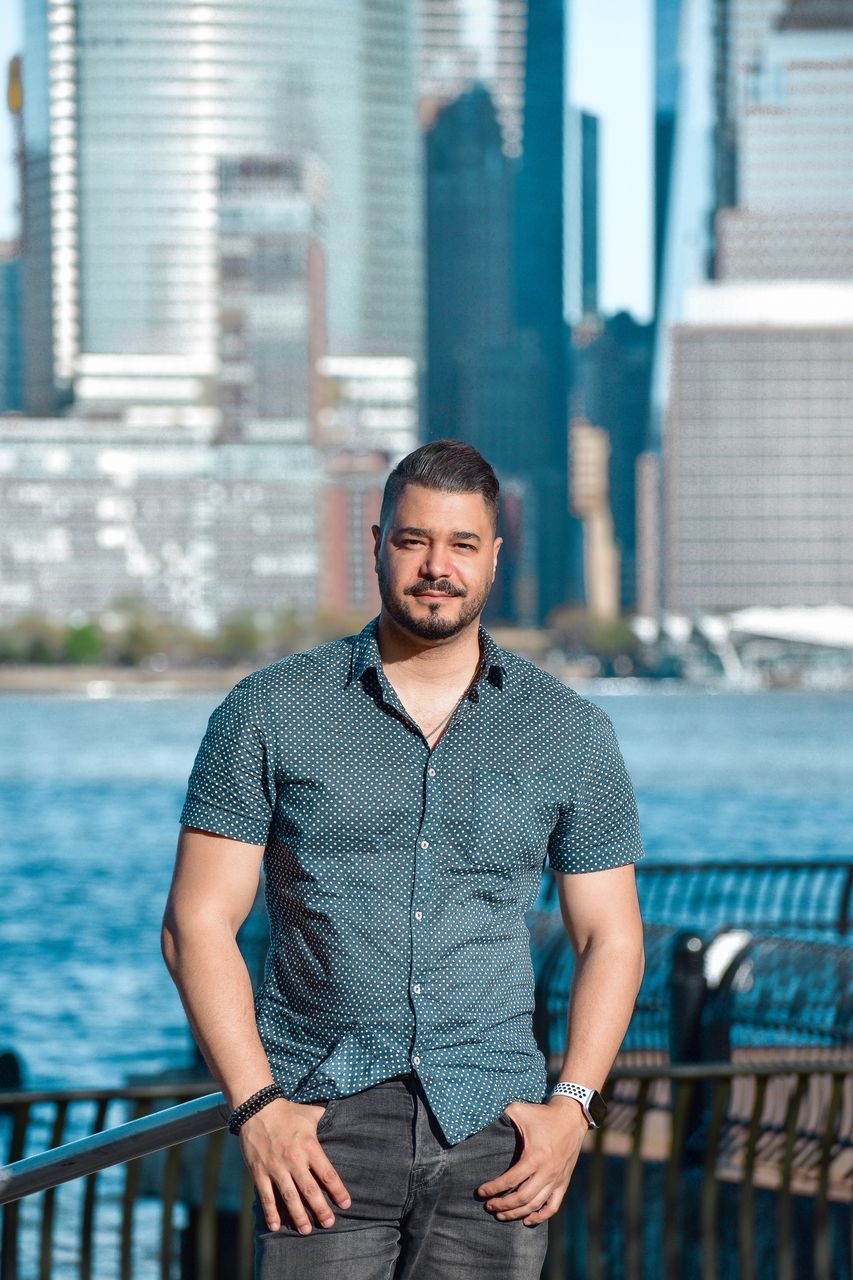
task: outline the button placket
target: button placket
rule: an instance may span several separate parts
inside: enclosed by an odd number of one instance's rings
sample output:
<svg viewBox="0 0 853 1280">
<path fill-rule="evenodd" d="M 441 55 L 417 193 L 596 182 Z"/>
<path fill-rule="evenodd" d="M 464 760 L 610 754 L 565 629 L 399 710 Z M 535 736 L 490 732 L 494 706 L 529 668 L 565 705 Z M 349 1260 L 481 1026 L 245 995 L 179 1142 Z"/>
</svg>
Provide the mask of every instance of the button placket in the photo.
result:
<svg viewBox="0 0 853 1280">
<path fill-rule="evenodd" d="M 416 843 L 415 872 L 413 890 L 411 924 L 411 964 L 409 976 L 410 1001 L 413 1009 L 415 1032 L 413 1046 L 420 1048 L 425 1028 L 421 1016 L 421 1001 L 415 997 L 420 997 L 423 989 L 421 955 L 426 953 L 427 941 L 422 923 L 424 915 L 422 905 L 428 901 L 429 889 L 432 873 L 432 846 L 434 842 L 429 838 L 429 826 L 432 814 L 431 792 L 426 792 L 421 824 Z M 421 1053 L 413 1053 L 411 1061 L 416 1068 L 421 1062 Z M 430 764 L 425 767 L 425 773 L 435 775 L 436 769 Z"/>
</svg>

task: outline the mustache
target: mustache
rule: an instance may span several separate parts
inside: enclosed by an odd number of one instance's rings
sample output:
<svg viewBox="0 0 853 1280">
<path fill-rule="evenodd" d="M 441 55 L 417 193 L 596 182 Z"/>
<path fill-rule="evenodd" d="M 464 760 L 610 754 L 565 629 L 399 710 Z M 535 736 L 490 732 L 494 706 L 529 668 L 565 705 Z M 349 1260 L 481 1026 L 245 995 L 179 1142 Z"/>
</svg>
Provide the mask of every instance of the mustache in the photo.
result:
<svg viewBox="0 0 853 1280">
<path fill-rule="evenodd" d="M 416 596 L 428 593 L 435 593 L 450 596 L 461 596 L 466 594 L 464 589 L 454 587 L 447 579 L 439 579 L 435 583 L 421 582 L 404 589 L 404 593 Z"/>
</svg>

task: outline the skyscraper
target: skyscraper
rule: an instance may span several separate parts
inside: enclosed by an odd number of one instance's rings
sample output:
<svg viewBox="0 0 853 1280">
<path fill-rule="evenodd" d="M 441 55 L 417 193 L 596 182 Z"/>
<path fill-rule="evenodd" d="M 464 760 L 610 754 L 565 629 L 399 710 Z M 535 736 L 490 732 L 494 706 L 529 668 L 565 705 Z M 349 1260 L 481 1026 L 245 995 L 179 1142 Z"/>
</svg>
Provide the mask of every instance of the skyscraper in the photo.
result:
<svg viewBox="0 0 853 1280">
<path fill-rule="evenodd" d="M 518 172 L 515 245 L 515 306 L 517 328 L 527 332 L 535 344 L 535 374 L 541 410 L 527 417 L 523 439 L 518 442 L 519 470 L 529 476 L 538 500 L 535 562 L 538 570 L 539 595 L 537 615 L 541 621 L 558 605 L 583 599 L 581 528 L 569 511 L 568 401 L 569 363 L 567 308 L 570 294 L 566 247 L 567 236 L 579 242 L 579 228 L 570 226 L 567 209 L 580 203 L 572 197 L 566 130 L 567 112 L 568 23 L 565 0 L 530 0 L 526 41 L 523 154 Z"/>
<path fill-rule="evenodd" d="M 524 73 L 528 0 L 492 0 L 491 11 L 493 34 L 491 57 L 469 45 L 465 22 L 465 0 L 418 0 L 419 22 L 419 86 L 425 123 L 429 123 L 435 110 L 471 88 L 476 79 L 488 88 L 497 112 L 504 153 L 514 158 L 521 154 L 523 123 Z"/>
<path fill-rule="evenodd" d="M 477 52 L 466 41 L 464 17 L 459 0 L 418 0 L 418 73 L 420 97 L 431 109 L 450 102 L 466 90 L 477 76 L 479 59 Z"/>
<path fill-rule="evenodd" d="M 523 133 L 525 69 L 529 0 L 495 0 L 495 61 L 492 88 L 507 154 L 513 158 L 521 154 Z"/>
<path fill-rule="evenodd" d="M 330 348 L 338 353 L 421 355 L 420 160 L 416 120 L 415 1 L 366 0 L 357 6 L 341 0 L 253 0 L 236 8 L 225 0 L 178 8 L 168 0 L 78 0 L 26 0 L 24 114 L 27 161 L 27 384 L 30 407 L 46 411 L 69 394 L 94 405 L 103 397 L 209 403 L 216 369 L 216 202 L 219 159 L 247 154 L 270 157 L 312 150 L 328 168 L 328 283 Z"/>
<path fill-rule="evenodd" d="M 853 81 L 850 71 L 853 55 L 853 9 L 850 5 L 801 1 L 790 5 L 754 56 L 750 95 L 741 112 L 738 135 L 737 164 L 738 208 L 724 209 L 718 214 L 717 275 L 719 279 L 844 279 L 853 276 Z"/>
<path fill-rule="evenodd" d="M 659 301 L 667 233 L 676 115 L 678 106 L 680 74 L 678 56 L 678 46 L 683 0 L 655 0 L 655 110 L 654 143 L 654 294 L 656 311 Z"/>
<path fill-rule="evenodd" d="M 489 425 L 463 415 L 462 388 L 466 366 L 477 366 L 482 353 L 496 345 L 508 345 L 512 332 L 512 218 L 513 166 L 502 151 L 501 133 L 492 99 L 486 87 L 480 83 L 441 111 L 426 136 L 427 210 L 427 340 L 426 411 L 429 438 L 461 435 L 487 453 L 491 444 Z"/>
<path fill-rule="evenodd" d="M 583 315 L 592 315 L 598 313 L 599 278 L 599 119 L 592 114 L 584 112 L 581 116 L 581 299 Z"/>
<path fill-rule="evenodd" d="M 853 457 L 848 429 L 852 409 L 849 371 L 853 339 L 853 167 L 850 163 L 850 131 L 853 126 L 853 14 L 849 5 L 827 0 L 790 0 L 754 53 L 748 95 L 738 109 L 734 161 L 739 206 L 718 214 L 717 280 L 687 292 L 687 313 L 674 332 L 672 350 L 673 389 L 666 427 L 666 600 L 670 608 L 731 608 L 750 604 L 805 605 L 853 602 L 853 543 L 848 512 L 853 502 Z"/>
<path fill-rule="evenodd" d="M 591 321 L 575 333 L 575 373 L 572 392 L 572 421 L 589 424 L 606 432 L 609 441 L 608 486 L 614 533 L 619 552 L 618 601 L 623 610 L 634 608 L 637 598 L 637 459 L 647 444 L 653 325 L 637 323 L 628 313 L 622 312 L 603 321 Z"/>
<path fill-rule="evenodd" d="M 582 137 L 580 113 L 569 116 L 566 89 L 566 30 L 563 0 L 536 0 L 527 6 L 524 153 L 515 163 L 502 152 L 502 136 L 489 92 L 481 84 L 440 112 L 427 136 L 428 325 L 427 420 L 430 439 L 453 434 L 470 441 L 491 459 L 513 500 L 513 533 L 502 553 L 502 581 L 494 599 L 504 618 L 530 623 L 543 622 L 554 607 L 583 597 L 581 526 L 569 513 L 567 381 L 568 299 L 580 311 L 582 280 Z M 566 271 L 566 242 L 572 244 L 574 272 Z M 571 117 L 578 125 L 572 148 L 566 124 Z"/>
</svg>

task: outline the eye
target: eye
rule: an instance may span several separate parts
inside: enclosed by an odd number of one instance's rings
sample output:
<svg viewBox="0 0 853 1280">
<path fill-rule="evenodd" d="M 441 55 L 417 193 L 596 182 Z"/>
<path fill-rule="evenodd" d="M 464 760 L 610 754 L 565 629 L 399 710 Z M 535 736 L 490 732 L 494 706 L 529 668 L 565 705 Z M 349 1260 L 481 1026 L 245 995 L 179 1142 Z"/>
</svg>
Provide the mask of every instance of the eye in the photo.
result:
<svg viewBox="0 0 853 1280">
<path fill-rule="evenodd" d="M 456 545 L 462 548 L 476 550 L 476 548 L 473 544 L 465 543 L 457 543 Z"/>
</svg>

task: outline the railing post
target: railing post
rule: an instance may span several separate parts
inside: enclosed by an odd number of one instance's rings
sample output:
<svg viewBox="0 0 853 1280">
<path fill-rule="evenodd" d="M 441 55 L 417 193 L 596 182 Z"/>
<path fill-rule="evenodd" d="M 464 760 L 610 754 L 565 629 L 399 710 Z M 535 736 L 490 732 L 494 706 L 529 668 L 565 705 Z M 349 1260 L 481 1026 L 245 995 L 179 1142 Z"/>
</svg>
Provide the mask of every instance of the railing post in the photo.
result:
<svg viewBox="0 0 853 1280">
<path fill-rule="evenodd" d="M 682 930 L 673 938 L 672 963 L 670 985 L 669 1031 L 670 1060 L 674 1063 L 692 1063 L 702 1060 L 702 1016 L 707 990 L 704 973 L 705 940 L 692 930 Z"/>
<path fill-rule="evenodd" d="M 701 1263 L 696 1225 L 699 1220 L 699 1196 L 705 1151 L 704 1134 L 707 1128 L 709 1099 L 708 1092 L 697 1079 L 672 1083 L 672 1126 L 671 1175 L 681 1185 L 678 1201 L 664 1225 L 664 1252 L 671 1270 L 684 1275 L 699 1275 Z M 703 1018 L 707 995 L 705 969 L 706 947 L 704 938 L 692 929 L 678 931 L 673 940 L 670 982 L 669 1033 L 671 1063 L 689 1064 L 701 1062 L 704 1056 Z"/>
</svg>

